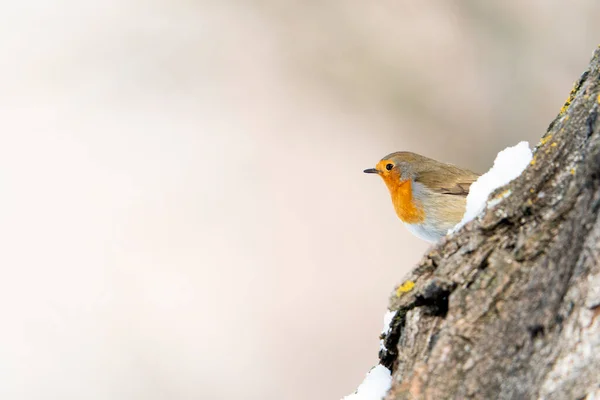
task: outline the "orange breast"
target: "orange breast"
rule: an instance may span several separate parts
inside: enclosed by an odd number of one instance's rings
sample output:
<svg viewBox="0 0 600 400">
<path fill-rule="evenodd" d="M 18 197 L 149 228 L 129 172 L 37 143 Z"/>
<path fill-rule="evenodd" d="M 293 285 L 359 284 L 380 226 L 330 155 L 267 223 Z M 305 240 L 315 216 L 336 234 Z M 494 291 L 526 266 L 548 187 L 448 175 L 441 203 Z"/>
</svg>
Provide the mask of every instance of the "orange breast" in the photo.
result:
<svg viewBox="0 0 600 400">
<path fill-rule="evenodd" d="M 412 184 L 410 180 L 402 181 L 398 181 L 394 182 L 386 182 L 391 195 L 393 204 L 397 215 L 404 222 L 410 224 L 416 224 L 424 222 L 425 218 L 425 213 L 421 204 L 414 201 L 412 194 Z"/>
</svg>

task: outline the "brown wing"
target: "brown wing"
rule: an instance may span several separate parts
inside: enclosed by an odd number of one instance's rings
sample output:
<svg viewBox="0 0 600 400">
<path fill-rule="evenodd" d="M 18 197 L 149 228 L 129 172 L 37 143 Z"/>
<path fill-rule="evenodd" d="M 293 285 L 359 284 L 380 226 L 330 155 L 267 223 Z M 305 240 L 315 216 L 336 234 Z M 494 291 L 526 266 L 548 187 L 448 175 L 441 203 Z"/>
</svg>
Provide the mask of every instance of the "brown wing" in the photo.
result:
<svg viewBox="0 0 600 400">
<path fill-rule="evenodd" d="M 472 182 L 465 182 L 463 183 L 456 183 L 454 186 L 450 187 L 441 187 L 434 191 L 444 194 L 467 196 Z"/>
<path fill-rule="evenodd" d="M 472 183 L 476 181 L 479 175 L 471 171 L 459 168 L 452 165 L 446 164 L 447 165 L 419 172 L 415 181 L 423 183 L 433 191 L 437 193 L 460 196 L 467 196 Z"/>
</svg>

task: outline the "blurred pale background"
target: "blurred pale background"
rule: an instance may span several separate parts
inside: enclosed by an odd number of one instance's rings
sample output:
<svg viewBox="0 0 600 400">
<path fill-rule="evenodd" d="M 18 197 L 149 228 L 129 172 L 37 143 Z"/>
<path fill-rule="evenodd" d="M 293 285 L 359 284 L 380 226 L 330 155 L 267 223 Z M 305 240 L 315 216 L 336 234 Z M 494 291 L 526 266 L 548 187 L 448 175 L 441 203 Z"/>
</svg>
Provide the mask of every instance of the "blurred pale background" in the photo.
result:
<svg viewBox="0 0 600 400">
<path fill-rule="evenodd" d="M 382 181 L 361 173 L 388 152 L 407 149 L 483 172 L 490 166 L 497 151 L 524 139 L 535 144 L 557 112 L 600 39 L 600 1 L 433 1 L 226 1 L 2 1 L 0 22 L 0 399 L 337 399 L 353 391 L 376 360 L 379 334 L 389 292 L 429 246 L 410 235 L 397 221 Z"/>
</svg>

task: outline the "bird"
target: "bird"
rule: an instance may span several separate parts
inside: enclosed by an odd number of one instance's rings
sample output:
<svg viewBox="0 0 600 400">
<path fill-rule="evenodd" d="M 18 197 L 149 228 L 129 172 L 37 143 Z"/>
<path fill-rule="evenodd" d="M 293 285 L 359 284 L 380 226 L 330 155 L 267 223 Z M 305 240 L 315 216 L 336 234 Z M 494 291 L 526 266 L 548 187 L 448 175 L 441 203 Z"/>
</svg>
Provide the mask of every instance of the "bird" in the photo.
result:
<svg viewBox="0 0 600 400">
<path fill-rule="evenodd" d="M 387 155 L 380 160 L 374 168 L 365 169 L 364 173 L 377 174 L 383 179 L 390 193 L 395 212 L 399 218 L 410 232 L 421 239 L 435 244 L 451 229 L 460 222 L 465 212 L 466 204 L 466 199 L 472 183 L 476 181 L 480 175 L 470 170 L 429 158 L 415 153 L 404 151 L 399 151 Z"/>
</svg>

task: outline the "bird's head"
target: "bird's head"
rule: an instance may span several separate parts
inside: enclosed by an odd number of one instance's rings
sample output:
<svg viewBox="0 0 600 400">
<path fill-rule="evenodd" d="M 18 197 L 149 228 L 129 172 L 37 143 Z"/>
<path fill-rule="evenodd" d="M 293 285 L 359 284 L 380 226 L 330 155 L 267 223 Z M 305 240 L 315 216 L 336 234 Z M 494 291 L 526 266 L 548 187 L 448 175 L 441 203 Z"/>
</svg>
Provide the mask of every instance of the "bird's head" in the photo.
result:
<svg viewBox="0 0 600 400">
<path fill-rule="evenodd" d="M 416 164 L 421 164 L 426 162 L 427 158 L 408 152 L 397 152 L 388 155 L 382 159 L 376 164 L 375 168 L 365 169 L 364 172 L 369 173 L 378 174 L 383 180 L 392 194 L 400 188 L 404 186 L 416 177 L 416 173 L 418 169 Z"/>
</svg>

